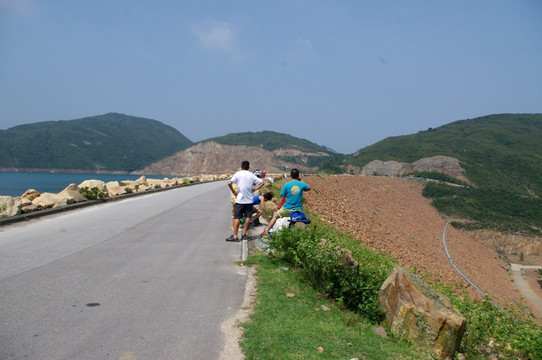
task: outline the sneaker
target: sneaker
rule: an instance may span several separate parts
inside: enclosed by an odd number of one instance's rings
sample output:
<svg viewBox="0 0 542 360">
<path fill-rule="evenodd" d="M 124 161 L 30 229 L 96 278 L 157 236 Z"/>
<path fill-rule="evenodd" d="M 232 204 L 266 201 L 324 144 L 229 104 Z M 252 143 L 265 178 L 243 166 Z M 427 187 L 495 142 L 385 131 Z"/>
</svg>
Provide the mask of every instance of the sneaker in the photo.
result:
<svg viewBox="0 0 542 360">
<path fill-rule="evenodd" d="M 242 236 L 241 240 L 249 240 L 249 236 L 246 234 Z"/>
<path fill-rule="evenodd" d="M 238 242 L 239 241 L 238 237 L 236 237 L 233 235 L 229 236 L 231 237 L 226 238 L 226 241 L 234 242 Z"/>
</svg>

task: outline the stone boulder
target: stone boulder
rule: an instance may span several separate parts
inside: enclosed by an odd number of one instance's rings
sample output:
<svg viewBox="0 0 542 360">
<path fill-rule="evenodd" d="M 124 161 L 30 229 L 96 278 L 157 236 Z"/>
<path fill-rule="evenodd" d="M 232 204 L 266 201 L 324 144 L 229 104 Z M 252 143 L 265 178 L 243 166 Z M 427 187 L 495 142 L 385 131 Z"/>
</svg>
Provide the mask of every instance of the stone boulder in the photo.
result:
<svg viewBox="0 0 542 360">
<path fill-rule="evenodd" d="M 13 198 L 10 196 L 0 196 L 0 218 L 5 217 L 13 216 L 21 214 L 21 207 L 22 203 L 21 198 Z"/>
<path fill-rule="evenodd" d="M 33 189 L 28 189 L 22 194 L 21 198 L 26 199 L 31 201 L 40 196 L 41 195 L 37 190 Z"/>
<path fill-rule="evenodd" d="M 158 189 L 163 188 L 170 187 L 169 181 L 166 181 L 158 179 L 147 179 L 147 183 L 149 187 L 150 186 L 151 189 Z"/>
<path fill-rule="evenodd" d="M 204 174 L 202 175 L 196 176 L 196 182 L 209 182 L 214 181 L 218 178 L 214 175 L 208 175 Z"/>
<path fill-rule="evenodd" d="M 58 193 L 60 195 L 67 197 L 67 198 L 72 197 L 74 202 L 83 202 L 88 200 L 86 197 L 79 192 L 79 187 L 75 184 L 71 183 L 73 184 L 68 185 L 65 189 Z"/>
<path fill-rule="evenodd" d="M 416 275 L 396 265 L 392 273 L 381 287 L 378 298 L 380 305 L 385 309 L 385 318 L 384 323 L 390 327 L 390 331 L 396 336 L 408 339 L 416 344 L 430 348 L 440 359 L 453 359 L 455 353 L 459 348 L 466 324 L 466 319 L 453 307 L 448 298 L 432 289 Z"/>
<path fill-rule="evenodd" d="M 133 188 L 129 186 L 121 186 L 118 181 L 113 181 L 106 183 L 106 188 L 109 196 L 112 197 L 126 194 L 131 193 L 133 192 Z"/>
<path fill-rule="evenodd" d="M 32 205 L 35 205 L 38 209 L 47 208 L 55 208 L 68 205 L 74 202 L 73 197 L 69 196 L 50 193 L 44 192 L 41 196 L 36 198 L 32 201 Z"/>
<path fill-rule="evenodd" d="M 94 187 L 98 188 L 98 190 L 105 193 L 106 191 L 106 189 L 105 182 L 100 180 L 86 180 L 81 183 L 78 186 L 79 189 L 86 187 L 89 189 L 96 188 Z"/>
<path fill-rule="evenodd" d="M 149 184 L 147 179 L 145 176 L 141 176 L 141 177 L 135 180 L 124 180 L 120 182 L 121 187 L 122 186 L 127 187 L 132 191 L 130 192 L 142 192 L 148 190 L 152 188 Z"/>
</svg>

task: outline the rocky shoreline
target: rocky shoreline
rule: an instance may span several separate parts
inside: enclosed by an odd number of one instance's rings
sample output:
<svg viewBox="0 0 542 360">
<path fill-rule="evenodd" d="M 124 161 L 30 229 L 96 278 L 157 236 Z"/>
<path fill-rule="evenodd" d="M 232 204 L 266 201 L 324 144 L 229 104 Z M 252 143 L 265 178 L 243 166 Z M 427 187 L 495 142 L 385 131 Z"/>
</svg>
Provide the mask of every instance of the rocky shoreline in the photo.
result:
<svg viewBox="0 0 542 360">
<path fill-rule="evenodd" d="M 125 197 L 200 183 L 212 181 L 225 180 L 231 178 L 231 174 L 222 174 L 220 175 L 203 175 L 194 177 L 153 179 L 142 176 L 136 180 L 114 181 L 106 182 L 99 180 L 86 180 L 79 184 L 69 184 L 65 189 L 58 193 L 40 193 L 34 189 L 27 189 L 20 197 L 0 196 L 0 225 L 39 216 L 48 213 L 67 210 L 76 207 L 87 206 L 92 203 L 115 200 Z M 95 193 L 99 195 L 96 200 L 92 200 L 82 194 L 80 189 L 95 189 Z"/>
</svg>

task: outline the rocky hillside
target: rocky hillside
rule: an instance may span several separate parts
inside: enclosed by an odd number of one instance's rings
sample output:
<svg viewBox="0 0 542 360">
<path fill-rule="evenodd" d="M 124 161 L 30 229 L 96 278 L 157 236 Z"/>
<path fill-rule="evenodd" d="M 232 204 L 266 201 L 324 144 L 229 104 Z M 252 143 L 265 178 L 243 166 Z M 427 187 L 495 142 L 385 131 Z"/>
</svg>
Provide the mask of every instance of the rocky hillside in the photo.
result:
<svg viewBox="0 0 542 360">
<path fill-rule="evenodd" d="M 136 174 L 153 174 L 174 175 L 234 173 L 240 166 L 241 161 L 249 160 L 252 170 L 259 169 L 264 170 L 268 173 L 282 173 L 289 169 L 296 167 L 303 172 L 312 172 L 317 170 L 318 166 L 314 164 L 314 158 L 324 159 L 329 158 L 330 154 L 322 151 L 318 152 L 310 152 L 297 148 L 286 147 L 270 150 L 257 146 L 220 144 L 214 141 L 206 141 L 197 144 L 164 159 L 156 162 L 141 170 L 134 172 Z"/>
</svg>

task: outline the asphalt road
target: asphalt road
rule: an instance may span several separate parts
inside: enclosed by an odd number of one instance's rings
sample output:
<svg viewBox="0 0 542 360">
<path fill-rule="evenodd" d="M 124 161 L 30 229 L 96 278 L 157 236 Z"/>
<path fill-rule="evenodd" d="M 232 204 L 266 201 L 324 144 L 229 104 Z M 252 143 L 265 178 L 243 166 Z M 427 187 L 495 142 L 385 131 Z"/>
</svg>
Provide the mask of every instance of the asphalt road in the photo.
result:
<svg viewBox="0 0 542 360">
<path fill-rule="evenodd" d="M 13 359 L 93 359 L 151 360 L 164 359 L 217 359 L 225 341 L 219 325 L 236 312 L 242 303 L 246 277 L 235 263 L 241 257 L 240 243 L 228 243 L 223 240 L 230 234 L 231 218 L 230 194 L 225 182 L 215 182 L 171 190 L 80 209 L 12 225 L 0 227 L 0 360 Z"/>
</svg>

